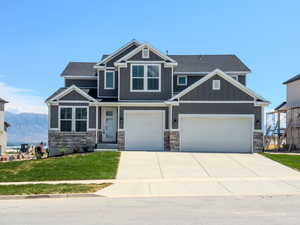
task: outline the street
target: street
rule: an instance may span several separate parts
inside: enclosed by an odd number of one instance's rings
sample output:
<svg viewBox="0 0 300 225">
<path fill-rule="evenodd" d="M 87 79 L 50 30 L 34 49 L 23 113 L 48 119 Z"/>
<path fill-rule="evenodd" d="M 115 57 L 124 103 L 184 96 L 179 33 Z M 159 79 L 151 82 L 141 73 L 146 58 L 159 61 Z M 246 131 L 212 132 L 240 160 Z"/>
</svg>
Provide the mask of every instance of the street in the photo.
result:
<svg viewBox="0 0 300 225">
<path fill-rule="evenodd" d="M 254 197 L 187 197 L 165 198 L 84 198 L 62 199 L 43 199 L 21 200 L 4 200 L 0 201 L 0 225 L 48 225 L 52 224 L 65 225 L 97 225 L 101 224 L 106 225 L 169 225 L 189 225 L 193 224 L 202 225 L 210 225 L 214 224 L 219 225 L 243 225 L 248 224 L 267 225 L 294 225 L 299 224 L 300 218 L 299 210 L 300 204 L 300 196 L 279 196 L 267 197 L 258 196 Z"/>
</svg>

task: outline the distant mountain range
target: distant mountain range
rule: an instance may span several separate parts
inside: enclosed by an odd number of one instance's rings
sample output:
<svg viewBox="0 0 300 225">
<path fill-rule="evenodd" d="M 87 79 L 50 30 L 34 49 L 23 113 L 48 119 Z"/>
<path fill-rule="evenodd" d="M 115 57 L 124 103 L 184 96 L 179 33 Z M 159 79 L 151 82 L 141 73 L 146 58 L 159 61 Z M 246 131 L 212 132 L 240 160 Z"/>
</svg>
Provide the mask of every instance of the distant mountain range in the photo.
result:
<svg viewBox="0 0 300 225">
<path fill-rule="evenodd" d="M 47 142 L 48 128 L 48 115 L 44 114 L 28 113 L 23 113 L 17 114 L 9 112 L 5 112 L 5 121 L 12 125 L 8 129 L 8 145 L 18 145 L 23 143 L 34 144 L 42 142 Z"/>
</svg>

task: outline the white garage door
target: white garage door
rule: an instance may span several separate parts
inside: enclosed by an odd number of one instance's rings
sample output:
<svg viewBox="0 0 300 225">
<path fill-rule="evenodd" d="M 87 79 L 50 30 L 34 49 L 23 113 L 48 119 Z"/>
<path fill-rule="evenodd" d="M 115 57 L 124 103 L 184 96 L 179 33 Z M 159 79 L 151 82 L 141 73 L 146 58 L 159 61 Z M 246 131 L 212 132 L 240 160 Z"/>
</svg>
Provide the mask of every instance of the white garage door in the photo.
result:
<svg viewBox="0 0 300 225">
<path fill-rule="evenodd" d="M 151 150 L 155 151 L 164 149 L 164 111 L 139 111 L 125 111 L 125 122 L 124 126 L 125 130 L 125 150 L 147 150 L 151 151 Z"/>
<path fill-rule="evenodd" d="M 184 115 L 180 115 L 180 147 L 181 151 L 188 151 L 211 152 L 252 152 L 252 130 L 253 120 L 251 116 L 221 116 L 221 115 L 213 117 L 206 116 Z"/>
</svg>

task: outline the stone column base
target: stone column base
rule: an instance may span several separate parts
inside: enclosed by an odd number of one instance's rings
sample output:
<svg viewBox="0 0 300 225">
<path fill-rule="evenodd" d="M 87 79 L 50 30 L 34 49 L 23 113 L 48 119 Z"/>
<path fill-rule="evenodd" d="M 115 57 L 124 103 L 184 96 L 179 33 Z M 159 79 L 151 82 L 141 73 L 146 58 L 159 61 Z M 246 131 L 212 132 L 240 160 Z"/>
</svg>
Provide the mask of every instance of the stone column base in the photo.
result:
<svg viewBox="0 0 300 225">
<path fill-rule="evenodd" d="M 170 131 L 169 142 L 170 140 L 169 144 L 170 142 L 170 151 L 179 151 L 180 149 L 180 132 L 178 131 Z"/>
<path fill-rule="evenodd" d="M 122 130 L 122 131 L 119 130 L 117 134 L 118 137 L 117 138 L 118 149 L 121 151 L 125 150 L 125 131 Z"/>
<path fill-rule="evenodd" d="M 263 150 L 263 133 L 261 132 L 253 132 L 253 152 L 262 152 Z"/>
</svg>

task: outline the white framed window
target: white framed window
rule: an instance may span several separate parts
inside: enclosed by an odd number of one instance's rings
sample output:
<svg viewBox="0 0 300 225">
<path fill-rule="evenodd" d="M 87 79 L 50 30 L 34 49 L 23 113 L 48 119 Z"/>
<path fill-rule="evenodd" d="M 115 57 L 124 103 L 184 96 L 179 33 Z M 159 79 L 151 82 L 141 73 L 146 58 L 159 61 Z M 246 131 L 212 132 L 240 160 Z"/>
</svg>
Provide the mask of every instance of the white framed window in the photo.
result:
<svg viewBox="0 0 300 225">
<path fill-rule="evenodd" d="M 131 84 L 130 91 L 133 92 L 160 92 L 161 86 L 161 69 L 160 64 L 132 64 L 131 67 Z"/>
<path fill-rule="evenodd" d="M 237 81 L 238 81 L 238 75 L 231 75 L 231 77 Z"/>
<path fill-rule="evenodd" d="M 60 120 L 59 123 L 61 132 L 86 132 L 88 127 L 88 107 L 66 107 L 62 106 L 64 107 L 60 107 L 59 115 Z"/>
<path fill-rule="evenodd" d="M 72 107 L 61 107 L 60 110 L 60 131 L 65 132 L 72 132 L 72 127 L 73 121 L 72 123 L 73 117 Z"/>
<path fill-rule="evenodd" d="M 221 89 L 221 85 L 220 80 L 213 80 L 212 83 L 212 89 L 215 90 L 220 90 Z"/>
<path fill-rule="evenodd" d="M 149 58 L 149 48 L 143 48 L 142 51 L 142 58 Z"/>
<path fill-rule="evenodd" d="M 187 76 L 185 75 L 178 75 L 177 78 L 177 86 L 186 86 L 187 84 Z"/>
<path fill-rule="evenodd" d="M 113 71 L 105 71 L 104 82 L 104 89 L 115 89 L 115 72 Z"/>
</svg>

